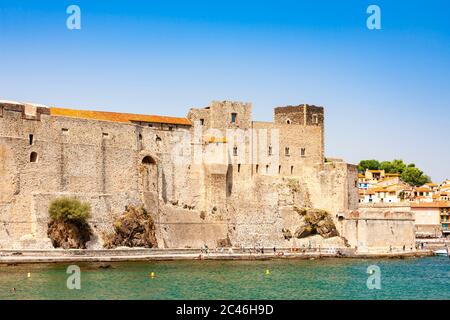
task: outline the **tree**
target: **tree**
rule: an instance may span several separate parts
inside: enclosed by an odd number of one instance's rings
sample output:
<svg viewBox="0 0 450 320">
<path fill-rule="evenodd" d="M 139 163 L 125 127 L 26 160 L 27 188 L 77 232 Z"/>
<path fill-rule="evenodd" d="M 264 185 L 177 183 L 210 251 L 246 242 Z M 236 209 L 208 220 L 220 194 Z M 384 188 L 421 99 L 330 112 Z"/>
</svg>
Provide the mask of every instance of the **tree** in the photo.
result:
<svg viewBox="0 0 450 320">
<path fill-rule="evenodd" d="M 392 161 L 384 161 L 380 163 L 380 168 L 381 170 L 385 170 L 386 173 L 398 173 L 400 174 L 406 169 L 407 165 L 400 159 L 396 159 Z"/>
<path fill-rule="evenodd" d="M 378 170 L 380 169 L 380 165 L 379 161 L 375 160 L 361 160 L 358 165 L 358 170 L 359 172 L 363 172 L 367 170 Z"/>
<path fill-rule="evenodd" d="M 405 169 L 401 175 L 401 179 L 405 182 L 412 185 L 416 186 L 420 186 L 431 181 L 432 180 L 419 169 L 418 168 L 417 169 L 413 163 L 412 166 L 410 165 Z"/>
<path fill-rule="evenodd" d="M 87 219 L 91 217 L 91 208 L 89 203 L 83 203 L 77 199 L 65 197 L 61 197 L 51 202 L 49 209 L 49 214 L 51 218 L 55 221 L 74 222 L 85 223 Z"/>
</svg>

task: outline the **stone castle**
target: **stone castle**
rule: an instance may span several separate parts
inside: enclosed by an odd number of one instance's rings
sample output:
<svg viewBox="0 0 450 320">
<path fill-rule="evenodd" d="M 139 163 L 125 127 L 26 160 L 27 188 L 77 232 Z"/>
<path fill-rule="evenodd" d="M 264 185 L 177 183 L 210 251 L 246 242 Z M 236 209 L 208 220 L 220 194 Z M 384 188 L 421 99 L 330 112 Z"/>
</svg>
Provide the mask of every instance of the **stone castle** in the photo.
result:
<svg viewBox="0 0 450 320">
<path fill-rule="evenodd" d="M 48 208 L 51 201 L 61 196 L 72 196 L 91 204 L 93 216 L 89 223 L 95 232 L 89 248 L 103 248 L 103 235 L 113 229 L 113 222 L 129 205 L 138 206 L 143 205 L 152 215 L 156 228 L 156 237 L 159 248 L 198 248 L 203 246 L 216 247 L 224 245 L 243 246 L 299 246 L 306 243 L 327 246 L 382 246 L 390 242 L 397 246 L 410 240 L 410 233 L 400 225 L 412 223 L 410 217 L 401 217 L 394 222 L 397 231 L 393 233 L 391 217 L 384 215 L 383 219 L 363 218 L 358 210 L 357 167 L 338 160 L 324 159 L 324 108 L 310 105 L 289 106 L 274 108 L 274 122 L 252 121 L 252 104 L 217 100 L 204 108 L 191 108 L 185 118 L 65 109 L 3 101 L 0 105 L 0 248 L 31 249 L 36 248 L 47 249 L 53 247 L 47 236 Z M 340 236 L 326 239 L 317 235 L 299 240 L 292 236 L 301 221 L 297 208 L 312 208 L 326 210 L 334 220 Z M 375 235 L 381 231 L 385 233 L 385 244 L 378 244 Z"/>
</svg>

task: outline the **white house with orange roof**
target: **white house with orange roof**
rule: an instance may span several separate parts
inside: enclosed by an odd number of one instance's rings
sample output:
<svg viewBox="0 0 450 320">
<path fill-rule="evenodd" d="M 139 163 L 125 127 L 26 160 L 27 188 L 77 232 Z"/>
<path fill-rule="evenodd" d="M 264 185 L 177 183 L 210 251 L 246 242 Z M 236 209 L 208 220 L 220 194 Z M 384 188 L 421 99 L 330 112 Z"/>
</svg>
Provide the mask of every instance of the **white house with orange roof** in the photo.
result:
<svg viewBox="0 0 450 320">
<path fill-rule="evenodd" d="M 432 202 L 415 202 L 411 204 L 411 212 L 414 213 L 415 221 L 416 236 L 421 237 L 431 237 L 450 236 L 450 202 L 446 201 L 434 201 Z"/>
</svg>

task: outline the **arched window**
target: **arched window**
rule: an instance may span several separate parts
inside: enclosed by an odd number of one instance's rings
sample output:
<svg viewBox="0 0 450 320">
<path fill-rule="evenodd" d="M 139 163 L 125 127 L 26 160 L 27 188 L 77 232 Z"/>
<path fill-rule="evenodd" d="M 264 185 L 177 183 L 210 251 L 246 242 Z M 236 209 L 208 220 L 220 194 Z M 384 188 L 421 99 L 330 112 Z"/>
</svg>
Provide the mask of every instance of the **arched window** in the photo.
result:
<svg viewBox="0 0 450 320">
<path fill-rule="evenodd" d="M 156 164 L 155 160 L 150 156 L 145 156 L 142 161 L 142 164 L 148 164 L 146 165 Z"/>
<path fill-rule="evenodd" d="M 237 156 L 238 154 L 238 150 L 237 146 L 234 146 L 233 149 L 233 156 Z"/>
<path fill-rule="evenodd" d="M 305 157 L 306 151 L 306 149 L 305 148 L 301 148 L 301 157 Z"/>
<path fill-rule="evenodd" d="M 30 162 L 32 163 L 36 163 L 38 160 L 38 154 L 35 152 L 31 152 L 30 157 Z"/>
<path fill-rule="evenodd" d="M 289 119 L 287 119 L 286 122 L 286 124 L 291 124 L 291 120 Z"/>
<path fill-rule="evenodd" d="M 150 156 L 145 156 L 142 160 L 141 172 L 142 174 L 142 186 L 144 191 L 157 191 L 156 187 L 157 181 L 157 170 L 156 161 Z"/>
</svg>

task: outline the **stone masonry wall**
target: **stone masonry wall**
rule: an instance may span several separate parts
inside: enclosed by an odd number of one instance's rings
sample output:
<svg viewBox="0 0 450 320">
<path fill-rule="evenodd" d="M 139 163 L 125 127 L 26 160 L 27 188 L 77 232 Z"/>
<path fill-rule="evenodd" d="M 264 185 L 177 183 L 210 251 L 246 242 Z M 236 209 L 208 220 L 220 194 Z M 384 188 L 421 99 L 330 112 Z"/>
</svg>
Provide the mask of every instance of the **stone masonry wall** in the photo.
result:
<svg viewBox="0 0 450 320">
<path fill-rule="evenodd" d="M 306 110 L 283 108 L 288 113 L 298 113 L 298 119 L 289 124 L 278 122 L 276 111 L 274 123 L 252 122 L 251 104 L 231 102 L 213 102 L 207 109 L 191 109 L 187 117 L 193 121 L 203 119 L 203 127 L 221 132 L 226 138 L 226 129 L 250 130 L 250 134 L 243 141 L 211 140 L 211 133 L 205 131 L 199 139 L 195 138 L 194 127 L 182 126 L 169 129 L 164 126 L 148 126 L 143 123 L 124 123 L 50 115 L 47 108 L 33 108 L 18 104 L 0 104 L 0 248 L 50 248 L 51 244 L 46 235 L 48 220 L 48 206 L 52 200 L 63 195 L 76 197 L 91 204 L 93 216 L 89 222 L 94 231 L 94 237 L 89 244 L 89 248 L 102 248 L 104 234 L 112 231 L 114 219 L 124 212 L 126 205 L 145 205 L 155 221 L 158 244 L 161 248 L 187 247 L 196 248 L 206 245 L 213 247 L 228 243 L 237 246 L 269 245 L 290 246 L 294 244 L 283 237 L 282 229 L 297 220 L 294 205 L 328 210 L 334 218 L 341 212 L 355 209 L 357 204 L 356 168 L 344 163 L 323 163 L 323 108 L 308 106 Z M 280 147 L 273 146 L 272 152 L 279 155 L 279 160 L 254 154 L 252 144 L 262 137 L 253 135 L 253 129 L 267 129 L 267 138 L 263 143 L 263 154 L 267 154 L 272 142 L 276 141 Z M 192 162 L 192 158 L 220 148 L 224 150 L 224 163 Z M 335 246 L 343 245 L 342 239 L 313 240 Z M 249 159 L 256 159 L 256 162 L 240 162 L 241 151 Z M 273 141 L 270 129 L 277 129 L 278 134 Z M 236 122 L 230 123 L 232 113 L 237 113 Z M 182 141 L 187 134 L 192 138 L 187 144 Z M 285 147 L 289 147 L 291 154 L 285 155 Z M 318 124 L 311 119 L 318 114 Z M 238 155 L 233 154 L 236 146 Z"/>
</svg>

